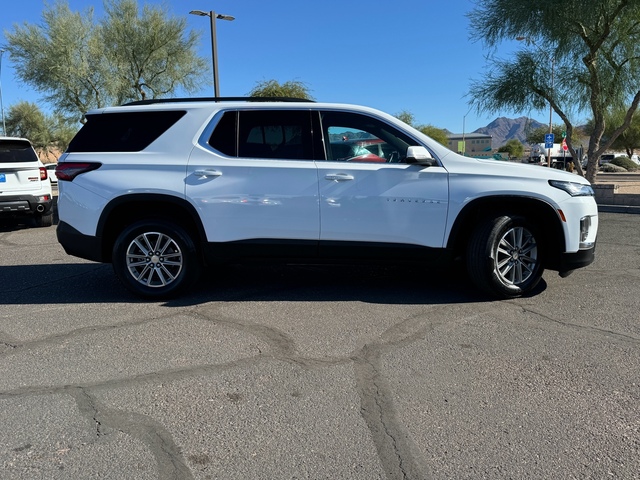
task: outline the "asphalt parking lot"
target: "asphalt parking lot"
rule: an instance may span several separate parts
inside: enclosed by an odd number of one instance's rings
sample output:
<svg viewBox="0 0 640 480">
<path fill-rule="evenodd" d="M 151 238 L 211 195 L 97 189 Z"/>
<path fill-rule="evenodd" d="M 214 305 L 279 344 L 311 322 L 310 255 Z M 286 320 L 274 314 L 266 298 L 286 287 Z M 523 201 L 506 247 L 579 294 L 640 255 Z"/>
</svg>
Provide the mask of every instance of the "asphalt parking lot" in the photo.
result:
<svg viewBox="0 0 640 480">
<path fill-rule="evenodd" d="M 537 295 L 498 303 L 477 295 L 457 269 L 428 272 L 416 268 L 242 267 L 209 270 L 199 286 L 181 300 L 147 303 L 130 296 L 117 282 L 110 267 L 68 257 L 55 240 L 55 228 L 30 229 L 17 225 L 0 226 L 0 477 L 4 479 L 67 479 L 112 478 L 145 479 L 355 479 L 602 478 L 640 479 L 640 215 L 602 213 L 596 263 L 564 279 L 548 271 Z"/>
</svg>

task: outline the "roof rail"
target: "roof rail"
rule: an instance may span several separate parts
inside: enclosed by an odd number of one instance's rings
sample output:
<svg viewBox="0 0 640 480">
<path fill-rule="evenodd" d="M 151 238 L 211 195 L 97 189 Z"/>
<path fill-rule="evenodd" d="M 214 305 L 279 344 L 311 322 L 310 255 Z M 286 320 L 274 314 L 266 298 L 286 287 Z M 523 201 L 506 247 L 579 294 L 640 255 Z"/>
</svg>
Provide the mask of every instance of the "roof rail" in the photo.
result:
<svg viewBox="0 0 640 480">
<path fill-rule="evenodd" d="M 216 102 L 235 101 L 258 102 L 314 102 L 313 100 L 291 97 L 198 97 L 190 98 L 159 98 L 144 100 L 134 101 L 123 104 L 124 106 L 143 105 L 149 105 L 163 103 L 194 102 Z"/>
</svg>

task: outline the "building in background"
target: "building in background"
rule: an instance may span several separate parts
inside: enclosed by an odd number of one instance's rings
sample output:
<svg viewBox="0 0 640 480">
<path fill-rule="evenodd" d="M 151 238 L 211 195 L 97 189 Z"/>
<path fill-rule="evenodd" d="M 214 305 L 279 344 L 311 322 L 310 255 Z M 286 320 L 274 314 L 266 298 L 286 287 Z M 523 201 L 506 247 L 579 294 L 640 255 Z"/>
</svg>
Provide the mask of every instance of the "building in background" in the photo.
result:
<svg viewBox="0 0 640 480">
<path fill-rule="evenodd" d="M 448 148 L 457 153 L 476 158 L 493 158 L 492 143 L 492 136 L 490 135 L 478 133 L 471 133 L 467 134 L 448 134 Z"/>
</svg>

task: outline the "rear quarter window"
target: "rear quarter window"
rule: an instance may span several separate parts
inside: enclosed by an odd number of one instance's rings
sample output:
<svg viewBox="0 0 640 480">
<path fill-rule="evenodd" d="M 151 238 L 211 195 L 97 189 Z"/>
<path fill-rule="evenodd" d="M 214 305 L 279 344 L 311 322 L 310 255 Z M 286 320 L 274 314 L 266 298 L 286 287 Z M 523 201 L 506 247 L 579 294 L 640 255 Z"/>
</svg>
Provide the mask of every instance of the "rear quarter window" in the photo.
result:
<svg viewBox="0 0 640 480">
<path fill-rule="evenodd" d="M 135 152 L 143 150 L 159 137 L 187 113 L 185 111 L 172 110 L 168 111 L 156 111 L 134 112 L 108 113 L 89 115 L 85 124 L 76 135 L 68 147 L 67 152 Z"/>
<path fill-rule="evenodd" d="M 38 158 L 30 143 L 22 140 L 2 140 L 0 143 L 0 163 L 18 163 L 37 162 Z"/>
</svg>

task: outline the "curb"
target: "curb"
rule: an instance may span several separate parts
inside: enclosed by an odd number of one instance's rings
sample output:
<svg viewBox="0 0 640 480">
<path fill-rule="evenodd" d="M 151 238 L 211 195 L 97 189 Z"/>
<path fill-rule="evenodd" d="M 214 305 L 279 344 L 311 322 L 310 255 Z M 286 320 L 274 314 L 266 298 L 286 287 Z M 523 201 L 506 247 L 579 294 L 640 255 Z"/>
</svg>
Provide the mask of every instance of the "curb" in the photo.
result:
<svg viewBox="0 0 640 480">
<path fill-rule="evenodd" d="M 640 214 L 640 206 L 616 205 L 602 205 L 598 204 L 597 206 L 599 212 L 608 213 L 617 213 L 636 214 Z"/>
</svg>

